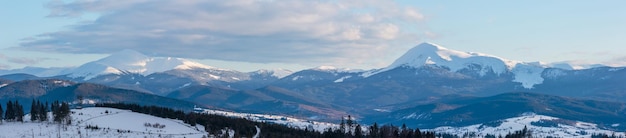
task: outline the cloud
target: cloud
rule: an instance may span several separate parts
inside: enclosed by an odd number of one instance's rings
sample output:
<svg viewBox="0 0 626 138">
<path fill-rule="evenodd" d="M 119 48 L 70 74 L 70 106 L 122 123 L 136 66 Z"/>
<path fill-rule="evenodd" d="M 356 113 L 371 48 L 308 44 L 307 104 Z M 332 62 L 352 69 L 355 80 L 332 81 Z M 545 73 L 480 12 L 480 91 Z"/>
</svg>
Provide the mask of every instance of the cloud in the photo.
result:
<svg viewBox="0 0 626 138">
<path fill-rule="evenodd" d="M 10 69 L 10 66 L 9 65 L 1 64 L 0 65 L 0 70 L 9 69 Z"/>
<path fill-rule="evenodd" d="M 616 57 L 610 60 L 602 62 L 602 64 L 609 66 L 616 67 L 626 67 L 626 56 L 622 56 L 620 57 Z"/>
<path fill-rule="evenodd" d="M 175 0 L 125 1 L 90 0 L 79 0 L 69 3 L 54 1 L 47 5 L 51 10 L 50 17 L 76 17 L 86 13 L 100 13 L 100 17 L 92 22 L 74 25 L 69 30 L 40 34 L 34 39 L 24 40 L 20 45 L 21 49 L 67 53 L 111 53 L 126 49 L 132 49 L 154 56 L 165 56 L 204 59 L 266 63 L 279 62 L 283 63 L 324 64 L 361 64 L 379 60 L 388 54 L 389 47 L 412 45 L 416 40 L 416 34 L 403 31 L 403 24 L 418 24 L 426 19 L 416 8 L 402 6 L 392 1 L 358 0 L 337 1 L 279 0 L 235 0 L 221 1 L 191 0 L 179 1 Z"/>
<path fill-rule="evenodd" d="M 11 63 L 27 65 L 34 65 L 46 60 L 52 60 L 52 58 L 36 58 L 18 57 L 10 57 L 3 54 L 0 54 L 0 60 L 4 60 Z M 6 65 L 2 66 L 0 64 L 0 69 L 4 68 L 8 68 L 10 66 Z"/>
</svg>

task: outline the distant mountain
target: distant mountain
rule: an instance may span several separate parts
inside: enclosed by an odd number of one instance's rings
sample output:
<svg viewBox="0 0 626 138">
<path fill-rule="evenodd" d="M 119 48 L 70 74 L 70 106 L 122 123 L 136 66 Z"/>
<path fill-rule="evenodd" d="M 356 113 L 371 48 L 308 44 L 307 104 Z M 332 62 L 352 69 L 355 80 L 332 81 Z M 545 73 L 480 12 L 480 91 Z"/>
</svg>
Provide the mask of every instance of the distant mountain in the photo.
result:
<svg viewBox="0 0 626 138">
<path fill-rule="evenodd" d="M 126 50 L 96 61 L 90 62 L 75 68 L 68 69 L 63 73 L 50 77 L 37 77 L 26 74 L 16 74 L 0 76 L 0 79 L 15 81 L 45 79 L 69 80 L 73 82 L 98 84 L 120 89 L 125 89 L 201 103 L 217 107 L 254 112 L 278 112 L 291 115 L 333 117 L 349 114 L 356 116 L 372 116 L 388 113 L 372 111 L 394 111 L 426 104 L 432 104 L 444 99 L 455 99 L 448 96 L 453 95 L 460 97 L 487 97 L 510 92 L 526 92 L 616 102 L 623 102 L 626 97 L 626 70 L 622 67 L 610 67 L 599 65 L 590 65 L 582 66 L 563 62 L 550 64 L 541 62 L 525 62 L 510 60 L 487 54 L 457 51 L 432 43 L 422 43 L 409 50 L 386 68 L 367 70 L 346 69 L 324 66 L 293 72 L 285 70 L 262 70 L 251 72 L 243 72 L 226 69 L 221 69 L 199 64 L 186 59 L 157 57 L 150 57 L 134 51 Z"/>
<path fill-rule="evenodd" d="M 3 99 L 17 98 L 20 99 L 28 99 L 37 98 L 44 95 L 53 90 L 63 87 L 67 87 L 76 84 L 74 82 L 55 79 L 50 79 L 48 80 L 27 80 L 11 83 L 6 84 L 5 86 L 0 88 L 0 97 Z"/>
<path fill-rule="evenodd" d="M 35 79 L 39 79 L 39 77 L 30 74 L 18 73 L 17 73 L 15 74 L 1 75 L 0 78 L 2 79 L 14 81 L 31 80 Z"/>
<path fill-rule="evenodd" d="M 167 95 L 168 97 L 185 100 L 213 107 L 218 107 L 231 110 L 271 114 L 285 114 L 309 118 L 317 118 L 314 120 L 322 120 L 335 119 L 346 113 L 333 108 L 328 104 L 315 99 L 302 96 L 300 93 L 277 87 L 270 86 L 253 90 L 242 90 L 226 89 L 199 85 L 179 89 Z"/>
<path fill-rule="evenodd" d="M 508 92 L 532 92 L 544 94 L 621 102 L 626 98 L 626 70 L 621 67 L 597 67 L 585 69 L 578 66 L 564 63 L 554 64 L 547 64 L 539 62 L 524 62 L 509 60 L 485 54 L 456 51 L 431 43 L 423 43 L 410 50 L 386 68 L 363 71 L 346 71 L 338 70 L 310 69 L 299 71 L 270 84 L 300 93 L 305 97 L 317 99 L 335 106 L 339 109 L 346 108 L 351 112 L 357 114 L 369 114 L 374 110 L 382 109 L 387 110 L 395 110 L 410 106 L 433 102 L 447 95 L 487 96 L 491 96 Z"/>
<path fill-rule="evenodd" d="M 62 72 L 67 72 L 67 71 L 72 69 L 73 68 L 65 67 L 54 67 L 50 68 L 32 67 L 25 67 L 20 69 L 4 70 L 0 70 L 0 75 L 19 74 L 27 74 L 40 77 L 47 77 L 56 76 L 62 74 Z"/>
<path fill-rule="evenodd" d="M 11 80 L 1 79 L 0 79 L 0 88 L 6 86 L 14 81 Z"/>
<path fill-rule="evenodd" d="M 287 88 L 292 88 L 296 89 L 302 87 L 308 87 L 319 86 L 343 82 L 343 81 L 354 80 L 362 78 L 360 75 L 363 71 L 361 70 L 343 69 L 337 68 L 330 66 L 322 66 L 314 68 L 300 71 L 291 74 L 279 80 L 275 81 L 268 85 L 272 85 Z"/>
<path fill-rule="evenodd" d="M 109 86 L 87 83 L 77 83 L 65 80 L 51 79 L 44 80 L 27 80 L 10 83 L 0 88 L 0 103 L 4 103 L 9 100 L 17 100 L 28 103 L 33 99 L 38 99 L 50 102 L 58 100 L 71 102 L 76 101 L 77 96 L 81 96 L 86 100 L 97 102 L 119 102 L 134 103 L 144 105 L 156 105 L 160 106 L 186 110 L 191 110 L 195 104 L 190 102 L 154 95 L 136 91 L 109 87 Z"/>
<path fill-rule="evenodd" d="M 572 69 L 571 65 L 565 63 L 561 63 L 556 66 L 540 62 L 523 62 L 510 60 L 486 54 L 470 52 L 465 52 L 453 50 L 431 43 L 422 43 L 411 49 L 387 67 L 376 71 L 370 72 L 364 74 L 365 77 L 371 76 L 379 73 L 395 69 L 400 67 L 419 68 L 426 66 L 444 68 L 452 72 L 463 72 L 474 73 L 472 74 L 466 74 L 480 77 L 490 75 L 495 75 L 497 76 L 509 74 L 513 76 L 513 82 L 521 83 L 521 86 L 530 90 L 534 85 L 541 84 L 543 80 L 542 75 L 543 70 L 547 68 L 563 67 Z"/>
<path fill-rule="evenodd" d="M 282 69 L 266 70 L 260 70 L 252 72 L 241 72 L 232 70 L 216 68 L 181 58 L 161 57 L 150 57 L 133 50 L 123 50 L 101 59 L 91 62 L 89 62 L 75 68 L 34 68 L 30 67 L 6 71 L 0 70 L 0 75 L 7 74 L 0 78 L 17 81 L 55 78 L 56 79 L 69 80 L 77 82 L 85 82 L 101 84 L 116 87 L 161 95 L 165 95 L 170 92 L 187 86 L 196 85 L 202 85 L 238 89 L 254 89 L 262 87 L 291 73 L 291 71 Z"/>
<path fill-rule="evenodd" d="M 125 50 L 111 54 L 110 56 L 91 62 L 82 65 L 76 68 L 62 73 L 62 74 L 66 74 L 70 77 L 77 78 L 81 77 L 87 80 L 91 79 L 100 75 L 113 74 L 135 74 L 148 75 L 154 73 L 177 69 L 185 70 L 190 69 L 216 69 L 216 68 L 204 65 L 184 59 L 178 58 L 165 58 L 161 57 L 157 58 L 149 57 L 133 50 Z"/>
<path fill-rule="evenodd" d="M 376 120 L 379 122 L 394 123 L 394 124 L 405 123 L 410 126 L 424 128 L 432 128 L 440 126 L 463 126 L 496 121 L 507 118 L 517 117 L 522 114 L 530 112 L 538 114 L 556 117 L 564 119 L 588 122 L 598 124 L 598 127 L 622 131 L 626 130 L 626 126 L 612 125 L 626 122 L 626 104 L 622 103 L 591 100 L 586 100 L 556 96 L 533 93 L 506 93 L 494 96 L 477 98 L 463 98 L 443 100 L 395 111 Z"/>
</svg>

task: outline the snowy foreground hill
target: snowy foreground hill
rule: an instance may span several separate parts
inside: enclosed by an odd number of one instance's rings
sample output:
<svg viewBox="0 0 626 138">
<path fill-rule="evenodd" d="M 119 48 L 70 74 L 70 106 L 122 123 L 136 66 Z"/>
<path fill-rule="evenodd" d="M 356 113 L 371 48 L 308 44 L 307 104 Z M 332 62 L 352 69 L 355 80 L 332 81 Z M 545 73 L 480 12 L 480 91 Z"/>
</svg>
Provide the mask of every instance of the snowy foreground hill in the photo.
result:
<svg viewBox="0 0 626 138">
<path fill-rule="evenodd" d="M 120 109 L 100 107 L 92 107 L 81 109 L 73 109 L 71 114 L 72 120 L 72 125 L 64 125 L 48 122 L 3 122 L 0 126 L 0 138 L 37 137 L 43 138 L 54 137 L 72 138 L 85 137 L 96 138 L 107 137 L 170 137 L 174 138 L 183 137 L 199 138 L 210 134 L 204 131 L 204 127 L 200 125 L 192 126 L 180 120 L 162 118 Z M 437 133 L 444 133 L 456 135 L 460 137 L 466 136 L 475 137 L 483 137 L 489 134 L 497 136 L 501 136 L 521 130 L 526 126 L 531 132 L 534 137 L 591 137 L 592 134 L 603 134 L 619 136 L 626 136 L 626 132 L 615 132 L 598 128 L 596 124 L 576 121 L 563 120 L 558 118 L 531 113 L 527 113 L 517 117 L 480 124 L 461 127 L 440 127 L 433 129 L 424 129 L 421 131 L 433 131 Z M 261 122 L 267 122 L 286 125 L 290 127 L 295 128 L 314 130 L 321 132 L 327 128 L 338 128 L 338 124 L 311 121 L 276 115 L 241 113 L 204 109 L 197 108 L 197 111 L 209 114 L 213 114 L 245 119 Z M 223 133 L 230 133 L 232 137 L 233 130 L 222 130 Z M 28 121 L 31 117 L 27 115 L 23 118 Z M 368 126 L 363 126 L 363 130 L 367 131 Z M 261 131 L 257 126 L 257 135 Z M 99 129 L 92 129 L 96 127 Z"/>
<path fill-rule="evenodd" d="M 180 120 L 167 119 L 129 111 L 112 108 L 93 107 L 81 109 L 73 109 L 71 116 L 73 121 L 71 125 L 60 125 L 55 123 L 41 122 L 34 122 L 26 121 L 22 123 L 18 122 L 3 122 L 0 126 L 0 138 L 38 137 L 44 138 L 53 137 L 73 138 L 84 137 L 94 138 L 129 137 L 186 137 L 199 138 L 207 134 L 204 130 L 203 126 L 199 125 L 193 126 L 184 123 Z M 88 129 L 87 126 L 97 127 L 100 129 Z M 31 120 L 27 114 L 23 120 Z M 145 125 L 150 123 L 150 127 Z"/>
<path fill-rule="evenodd" d="M 577 121 L 571 121 L 543 115 L 539 115 L 532 113 L 527 113 L 518 117 L 480 124 L 463 127 L 440 127 L 430 130 L 440 133 L 447 133 L 459 136 L 470 135 L 481 137 L 485 136 L 488 134 L 498 136 L 505 136 L 505 135 L 516 131 L 521 130 L 525 127 L 530 131 L 534 137 L 561 137 L 565 138 L 580 137 L 591 137 L 592 134 L 605 134 L 609 136 L 613 135 L 618 136 L 626 136 L 626 132 L 617 132 L 600 129 L 597 124 Z M 612 124 L 615 125 L 622 125 L 620 124 Z"/>
<path fill-rule="evenodd" d="M 338 128 L 340 125 L 336 124 L 324 122 L 313 121 L 284 116 L 278 115 L 257 114 L 247 113 L 241 113 L 224 111 L 207 109 L 201 109 L 196 111 L 202 111 L 202 113 L 218 115 L 230 117 L 243 118 L 254 121 L 261 122 L 265 122 L 285 125 L 293 128 L 302 129 L 314 130 L 320 132 L 324 132 L 328 128 Z M 368 127 L 363 127 L 364 131 Z"/>
</svg>

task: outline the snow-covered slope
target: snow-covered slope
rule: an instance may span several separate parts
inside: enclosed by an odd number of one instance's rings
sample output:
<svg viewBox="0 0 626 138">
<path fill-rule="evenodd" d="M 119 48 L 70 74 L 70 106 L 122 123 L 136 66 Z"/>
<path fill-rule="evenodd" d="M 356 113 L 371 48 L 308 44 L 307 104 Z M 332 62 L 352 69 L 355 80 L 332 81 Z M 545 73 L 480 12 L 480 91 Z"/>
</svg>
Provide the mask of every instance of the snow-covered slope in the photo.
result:
<svg viewBox="0 0 626 138">
<path fill-rule="evenodd" d="M 72 125 L 62 126 L 58 124 L 47 122 L 31 122 L 27 121 L 23 123 L 13 122 L 5 122 L 0 125 L 0 137 L 9 137 L 13 138 L 22 137 L 39 137 L 43 138 L 52 137 L 89 137 L 93 138 L 126 137 L 201 137 L 208 134 L 204 131 L 204 127 L 200 125 L 193 126 L 184 123 L 180 120 L 167 119 L 129 111 L 111 108 L 92 107 L 81 109 L 73 109 L 71 114 L 72 120 Z M 158 124 L 162 127 L 145 126 L 149 123 L 150 125 Z M 86 126 L 98 127 L 100 129 L 87 129 Z M 27 114 L 24 120 L 30 120 Z"/>
<path fill-rule="evenodd" d="M 332 66 L 317 66 L 319 67 L 312 68 L 309 70 L 314 70 L 326 72 L 339 73 L 355 73 L 362 72 L 365 70 L 357 69 L 343 68 L 339 68 Z"/>
<path fill-rule="evenodd" d="M 443 132 L 462 136 L 466 133 L 474 133 L 479 136 L 484 136 L 487 134 L 491 134 L 497 136 L 501 135 L 502 136 L 515 131 L 521 130 L 525 127 L 532 132 L 533 137 L 545 137 L 549 136 L 556 137 L 591 137 L 592 134 L 605 134 L 610 135 L 614 134 L 617 136 L 625 136 L 626 132 L 615 132 L 598 128 L 596 124 L 577 121 L 573 121 L 565 120 L 554 117 L 542 115 L 538 115 L 533 113 L 527 113 L 517 117 L 506 119 L 500 121 L 480 124 L 462 127 L 439 127 L 431 130 L 438 132 Z M 620 124 L 612 124 L 615 125 L 622 125 Z"/>
<path fill-rule="evenodd" d="M 508 60 L 494 56 L 479 53 L 465 52 L 458 51 L 445 48 L 441 46 L 431 43 L 423 43 L 411 49 L 405 54 L 392 63 L 388 68 L 395 68 L 401 66 L 420 67 L 426 65 L 434 65 L 448 67 L 452 71 L 457 71 L 467 67 L 468 65 L 473 64 L 477 64 L 483 66 L 483 74 L 490 70 L 492 70 L 497 74 L 505 73 L 506 71 L 511 69 L 521 62 L 516 61 Z"/>
<path fill-rule="evenodd" d="M 391 70 L 400 67 L 410 67 L 417 68 L 425 66 L 432 66 L 448 68 L 450 71 L 455 72 L 465 69 L 470 69 L 476 71 L 481 76 L 491 72 L 497 75 L 508 73 L 512 73 L 515 79 L 512 81 L 521 83 L 524 88 L 533 88 L 534 85 L 540 84 L 544 81 L 541 75 L 544 69 L 550 67 L 573 69 L 573 66 L 566 63 L 554 64 L 554 66 L 540 62 L 525 62 L 510 60 L 491 55 L 479 53 L 458 51 L 446 48 L 436 44 L 430 43 L 422 43 L 411 49 L 387 67 L 382 69 L 364 73 L 362 76 L 367 77 L 383 72 Z"/>
<path fill-rule="evenodd" d="M 202 113 L 219 115 L 224 116 L 232 117 L 243 118 L 254 121 L 261 122 L 267 122 L 285 125 L 293 128 L 313 130 L 321 132 L 328 128 L 336 128 L 340 125 L 331 123 L 323 122 L 312 121 L 290 117 L 278 115 L 258 114 L 233 112 L 217 110 L 197 108 L 195 110 Z"/>
<path fill-rule="evenodd" d="M 249 73 L 260 74 L 272 74 L 270 75 L 280 79 L 281 78 L 285 77 L 293 73 L 293 71 L 285 69 L 277 68 L 279 69 L 273 69 L 267 70 L 269 69 L 263 69 L 252 72 Z"/>
<path fill-rule="evenodd" d="M 161 57 L 149 57 L 140 53 L 136 51 L 130 50 L 123 50 L 102 59 L 84 64 L 72 70 L 63 73 L 68 74 L 71 77 L 85 77 L 85 80 L 88 80 L 99 75 L 108 74 L 113 74 L 132 73 L 146 75 L 151 74 L 157 72 L 161 72 L 176 69 L 181 69 L 181 70 L 198 68 L 205 69 L 213 69 L 213 67 L 208 66 L 181 58 Z"/>
</svg>

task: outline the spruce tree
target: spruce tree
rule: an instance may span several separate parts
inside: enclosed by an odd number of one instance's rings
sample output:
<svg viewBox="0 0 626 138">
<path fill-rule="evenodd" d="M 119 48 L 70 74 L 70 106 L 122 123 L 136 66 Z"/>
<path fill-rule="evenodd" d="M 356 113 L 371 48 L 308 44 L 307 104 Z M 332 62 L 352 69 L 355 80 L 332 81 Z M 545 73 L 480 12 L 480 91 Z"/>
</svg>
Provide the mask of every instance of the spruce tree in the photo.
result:
<svg viewBox="0 0 626 138">
<path fill-rule="evenodd" d="M 23 110 L 23 106 L 19 104 L 19 103 L 16 99 L 16 102 L 14 104 L 15 108 L 14 106 L 15 113 L 14 116 L 15 114 L 15 119 L 20 122 L 23 122 L 24 111 Z"/>
<path fill-rule="evenodd" d="M 360 125 L 358 124 L 357 123 L 355 130 L 355 138 L 362 138 L 363 137 L 363 133 Z"/>
<path fill-rule="evenodd" d="M 414 131 L 415 138 L 416 137 L 421 138 L 422 137 L 422 133 L 419 128 L 416 128 Z"/>
<path fill-rule="evenodd" d="M 342 115 L 341 119 L 339 131 L 342 133 L 346 133 L 346 126 L 345 121 Z"/>
<path fill-rule="evenodd" d="M 370 127 L 369 132 L 369 136 L 372 137 L 379 137 L 379 128 L 377 123 L 376 122 L 371 126 Z"/>
<path fill-rule="evenodd" d="M 14 119 L 15 119 L 14 116 L 13 102 L 10 100 L 9 100 L 6 105 L 7 105 L 7 111 L 5 112 L 5 116 L 6 120 L 11 121 Z"/>
<path fill-rule="evenodd" d="M 61 120 L 59 109 L 59 103 L 58 101 L 54 101 L 51 106 L 53 117 L 53 121 L 56 122 L 60 122 Z"/>
<path fill-rule="evenodd" d="M 68 103 L 64 102 L 60 103 L 57 101 L 55 101 L 52 105 L 52 109 L 54 121 L 58 123 L 63 123 L 63 121 L 68 121 L 65 123 L 71 123 L 71 120 L 69 120 L 70 118 L 68 117 L 70 112 L 69 105 Z"/>
<path fill-rule="evenodd" d="M 1 104 L 0 105 L 0 124 L 2 122 L 4 111 Z"/>
<path fill-rule="evenodd" d="M 38 101 L 39 106 L 39 110 L 40 116 L 39 114 L 40 119 L 38 120 L 43 121 L 47 121 L 48 119 L 48 113 L 47 106 L 48 108 L 47 102 L 45 106 L 44 107 L 43 103 L 41 103 Z"/>
<path fill-rule="evenodd" d="M 38 106 L 33 98 L 31 105 L 30 114 L 30 119 L 31 121 L 35 121 L 39 119 L 39 115 L 38 110 L 39 110 Z"/>
</svg>

